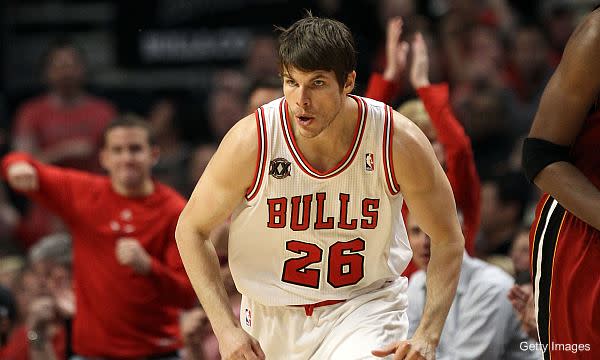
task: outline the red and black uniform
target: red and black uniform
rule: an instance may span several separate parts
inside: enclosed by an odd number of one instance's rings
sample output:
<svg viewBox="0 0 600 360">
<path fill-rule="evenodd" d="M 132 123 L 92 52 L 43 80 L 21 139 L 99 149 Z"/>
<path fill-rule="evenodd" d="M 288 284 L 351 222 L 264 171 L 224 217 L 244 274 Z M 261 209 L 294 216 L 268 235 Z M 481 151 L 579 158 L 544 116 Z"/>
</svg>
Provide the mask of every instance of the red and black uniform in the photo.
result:
<svg viewBox="0 0 600 360">
<path fill-rule="evenodd" d="M 23 153 L 11 153 L 2 160 L 2 169 L 5 177 L 8 166 L 19 161 L 26 161 L 37 169 L 39 181 L 39 191 L 25 194 L 50 209 L 60 216 L 69 227 L 73 238 L 73 277 L 76 300 L 76 314 L 73 320 L 73 351 L 82 356 L 132 359 L 171 352 L 181 347 L 179 332 L 179 319 L 180 309 L 193 306 L 196 298 L 183 267 L 174 238 L 178 217 L 185 204 L 185 200 L 173 190 L 155 181 L 153 194 L 142 197 L 124 197 L 114 191 L 109 178 L 42 164 Z M 153 258 L 149 275 L 138 275 L 130 267 L 119 264 L 115 255 L 116 241 L 123 237 L 135 238 Z"/>
<path fill-rule="evenodd" d="M 600 231 L 576 217 L 563 207 L 551 195 L 545 194 L 539 202 L 530 235 L 531 265 L 535 296 L 539 338 L 541 343 L 548 346 L 548 351 L 544 351 L 544 358 L 553 360 L 572 359 L 594 360 L 600 358 Z M 600 112 L 597 112 L 587 119 L 571 150 L 571 158 L 574 165 L 600 190 Z M 573 346 L 579 347 L 574 353 Z"/>
<path fill-rule="evenodd" d="M 443 83 L 417 88 L 417 93 L 422 101 L 436 132 L 438 140 L 444 148 L 446 164 L 445 172 L 452 187 L 457 207 L 463 216 L 463 231 L 465 239 L 465 248 L 470 255 L 474 255 L 474 246 L 480 220 L 480 183 L 475 164 L 470 139 L 465 133 L 462 126 L 455 116 L 450 105 L 448 83 Z M 392 84 L 376 74 L 371 76 L 366 96 L 387 103 L 393 95 L 395 88 Z M 404 274 L 409 275 L 417 269 L 411 262 Z"/>
</svg>

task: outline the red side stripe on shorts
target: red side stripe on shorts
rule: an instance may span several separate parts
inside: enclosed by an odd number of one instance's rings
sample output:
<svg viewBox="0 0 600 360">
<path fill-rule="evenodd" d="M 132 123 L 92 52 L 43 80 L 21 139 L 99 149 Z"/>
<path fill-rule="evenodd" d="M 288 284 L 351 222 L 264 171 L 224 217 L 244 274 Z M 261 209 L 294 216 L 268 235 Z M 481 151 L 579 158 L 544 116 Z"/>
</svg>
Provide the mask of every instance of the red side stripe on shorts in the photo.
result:
<svg viewBox="0 0 600 360">
<path fill-rule="evenodd" d="M 399 194 L 399 186 L 396 180 L 393 164 L 392 144 L 393 142 L 393 114 L 391 108 L 388 106 L 386 106 L 385 111 L 385 122 L 384 126 L 383 147 L 383 153 L 385 176 L 389 191 L 393 195 Z"/>
<path fill-rule="evenodd" d="M 257 138 L 258 144 L 257 159 L 254 178 L 252 185 L 248 189 L 246 193 L 246 199 L 249 201 L 255 197 L 261 186 L 266 165 L 267 149 L 268 147 L 266 130 L 264 118 L 264 110 L 262 106 L 256 110 L 255 115 L 257 126 Z"/>
</svg>

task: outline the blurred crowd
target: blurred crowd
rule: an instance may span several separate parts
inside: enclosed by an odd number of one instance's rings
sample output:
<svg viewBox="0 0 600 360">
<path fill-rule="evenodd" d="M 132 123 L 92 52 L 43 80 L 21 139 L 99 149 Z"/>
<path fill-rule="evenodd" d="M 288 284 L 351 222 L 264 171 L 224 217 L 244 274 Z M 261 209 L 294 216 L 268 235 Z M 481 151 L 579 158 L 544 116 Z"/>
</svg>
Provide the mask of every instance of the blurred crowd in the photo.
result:
<svg viewBox="0 0 600 360">
<path fill-rule="evenodd" d="M 346 23 L 356 35 L 365 73 L 358 73 L 359 85 L 356 95 L 373 94 L 411 118 L 419 118 L 428 108 L 405 107 L 423 94 L 416 91 L 429 84 L 417 84 L 413 75 L 425 60 L 427 79 L 432 84 L 447 84 L 448 105 L 470 142 L 477 181 L 469 187 L 476 210 L 459 209 L 463 217 L 477 216 L 468 254 L 502 269 L 511 279 L 511 285 L 501 294 L 511 303 L 525 333 L 535 342 L 535 319 L 530 308 L 529 231 L 539 193 L 523 176 L 520 163 L 521 145 L 533 120 L 543 88 L 559 62 L 566 42 L 583 14 L 591 8 L 591 2 L 560 0 L 537 1 L 482 0 L 377 1 L 375 18 L 356 20 L 356 14 L 336 0 L 323 0 L 313 14 L 338 18 Z M 15 359 L 28 359 L 28 347 L 36 342 L 28 334 L 29 329 L 42 329 L 51 338 L 57 360 L 71 356 L 69 320 L 75 311 L 71 281 L 71 242 L 68 227 L 50 211 L 0 184 L 0 332 L 4 347 L 9 347 Z M 203 117 L 195 118 L 194 103 L 184 93 L 169 89 L 155 93 L 151 104 L 142 114 L 150 126 L 161 156 L 153 168 L 154 177 L 188 198 L 222 138 L 235 122 L 265 103 L 283 95 L 278 74 L 276 35 L 262 33 L 253 38 L 244 66 L 220 69 L 214 74 Z M 86 57 L 77 44 L 67 39 L 57 39 L 44 54 L 40 81 L 48 88 L 45 92 L 23 102 L 10 117 L 10 127 L 3 130 L 6 150 L 26 151 L 44 163 L 101 173 L 98 157 L 104 127 L 121 111 L 109 97 L 100 97 L 88 91 Z M 187 359 L 219 359 L 218 346 L 203 311 L 197 307 L 182 314 L 181 330 L 185 345 L 183 356 Z M 213 237 L 228 287 L 233 308 L 239 307 L 240 296 L 227 273 L 227 228 L 225 224 Z M 443 137 L 438 127 L 432 136 L 420 125 L 434 144 Z M 198 134 L 186 133 L 190 128 L 203 130 Z M 426 48 L 419 56 L 419 43 Z M 435 127 L 435 114 L 429 114 Z"/>
</svg>

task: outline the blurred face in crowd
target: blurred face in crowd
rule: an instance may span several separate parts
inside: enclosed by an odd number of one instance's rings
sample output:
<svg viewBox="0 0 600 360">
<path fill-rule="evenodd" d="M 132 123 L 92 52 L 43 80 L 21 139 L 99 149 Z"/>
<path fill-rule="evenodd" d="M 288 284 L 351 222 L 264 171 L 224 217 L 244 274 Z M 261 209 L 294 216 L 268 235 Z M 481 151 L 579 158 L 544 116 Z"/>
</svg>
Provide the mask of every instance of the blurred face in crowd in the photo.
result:
<svg viewBox="0 0 600 360">
<path fill-rule="evenodd" d="M 288 105 L 288 114 L 290 122 L 294 123 L 298 134 L 304 137 L 313 138 L 317 136 L 330 126 L 333 121 L 339 114 L 347 98 L 347 94 L 352 91 L 356 75 L 354 71 L 348 75 L 344 87 L 340 87 L 334 72 L 321 70 L 305 72 L 290 66 L 283 74 L 284 85 L 283 89 Z"/>
<path fill-rule="evenodd" d="M 498 192 L 497 185 L 492 182 L 486 182 L 482 184 L 480 202 L 481 200 L 481 228 L 483 231 L 490 230 L 497 228 L 497 218 L 498 214 L 497 212 L 500 206 L 498 196 Z"/>
<path fill-rule="evenodd" d="M 189 179 L 190 184 L 195 185 L 203 173 L 207 166 L 210 160 L 218 148 L 212 144 L 204 144 L 197 147 L 194 151 L 191 157 L 189 164 L 189 168 L 188 173 L 190 178 Z"/>
<path fill-rule="evenodd" d="M 148 118 L 153 134 L 157 138 L 163 136 L 172 134 L 174 127 L 174 123 L 173 125 L 176 110 L 174 105 L 170 100 L 163 99 L 154 104 L 149 114 Z"/>
<path fill-rule="evenodd" d="M 521 30 L 516 34 L 514 48 L 512 53 L 514 62 L 520 73 L 524 75 L 535 74 L 541 69 L 545 69 L 547 62 L 547 46 L 546 41 L 540 30 L 533 28 L 526 28 Z"/>
<path fill-rule="evenodd" d="M 434 151 L 435 155 L 444 170 L 447 164 L 446 163 L 445 152 L 443 146 L 437 139 L 437 135 L 435 130 L 431 124 L 427 122 L 427 124 L 418 125 L 430 142 Z"/>
<path fill-rule="evenodd" d="M 247 112 L 251 113 L 255 111 L 259 107 L 265 104 L 282 96 L 283 94 L 281 88 L 277 89 L 264 87 L 265 88 L 257 88 L 250 94 L 248 103 L 248 107 Z"/>
<path fill-rule="evenodd" d="M 274 38 L 267 36 L 260 36 L 253 39 L 250 46 L 246 64 L 248 73 L 255 78 L 259 78 L 272 76 L 276 76 L 279 71 L 279 64 L 277 48 L 277 43 Z"/>
<path fill-rule="evenodd" d="M 238 120 L 245 115 L 245 110 L 244 103 L 241 96 L 234 92 L 222 90 L 216 90 L 211 95 L 209 102 L 209 121 L 212 130 L 217 139 L 222 139 Z"/>
<path fill-rule="evenodd" d="M 145 183 L 151 179 L 151 169 L 158 158 L 158 150 L 150 145 L 149 135 L 146 129 L 141 127 L 115 127 L 107 132 L 105 139 L 105 143 L 100 155 L 101 164 L 107 171 L 114 185 L 117 189 L 137 191 L 141 189 Z"/>
<path fill-rule="evenodd" d="M 49 86 L 52 90 L 56 91 L 62 95 L 68 96 L 77 95 L 81 90 L 83 85 L 85 74 L 85 67 L 81 56 L 77 50 L 71 47 L 57 48 L 49 54 L 46 66 L 46 78 Z"/>
<path fill-rule="evenodd" d="M 513 242 L 510 252 L 510 256 L 514 266 L 516 272 L 523 272 L 528 271 L 530 266 L 529 249 L 529 231 L 524 230 L 519 232 Z"/>
<path fill-rule="evenodd" d="M 430 260 L 431 250 L 431 239 L 420 227 L 416 222 L 413 216 L 409 214 L 406 220 L 407 232 L 411 248 L 413 252 L 413 259 L 412 259 L 419 269 L 426 270 L 428 264 Z"/>
</svg>

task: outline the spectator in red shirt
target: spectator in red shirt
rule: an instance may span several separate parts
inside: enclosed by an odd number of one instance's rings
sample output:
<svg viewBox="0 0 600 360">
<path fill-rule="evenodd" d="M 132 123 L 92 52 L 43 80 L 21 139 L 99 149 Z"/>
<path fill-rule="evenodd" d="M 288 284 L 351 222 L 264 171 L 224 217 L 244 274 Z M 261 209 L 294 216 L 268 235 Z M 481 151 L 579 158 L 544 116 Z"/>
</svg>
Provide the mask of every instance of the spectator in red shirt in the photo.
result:
<svg viewBox="0 0 600 360">
<path fill-rule="evenodd" d="M 11 153 L 2 160 L 2 171 L 10 186 L 58 213 L 71 230 L 73 241 L 73 279 L 76 303 L 73 324 L 73 351 L 84 359 L 98 357 L 130 360 L 150 357 L 163 360 L 177 359 L 177 350 L 182 346 L 179 331 L 179 316 L 182 309 L 194 306 L 195 296 L 184 269 L 175 243 L 174 234 L 179 215 L 186 201 L 173 190 L 151 178 L 151 168 L 158 158 L 158 150 L 152 143 L 148 124 L 138 117 L 126 116 L 111 123 L 104 132 L 104 143 L 100 155 L 101 163 L 108 173 L 108 177 L 43 164 L 25 153 Z"/>
<path fill-rule="evenodd" d="M 450 106 L 448 85 L 444 83 L 440 84 L 430 84 L 428 72 L 429 68 L 429 61 L 426 45 L 421 34 L 417 33 L 412 44 L 412 55 L 410 71 L 410 83 L 419 96 L 421 101 L 398 110 L 410 119 L 415 121 L 429 138 L 451 184 L 459 211 L 462 215 L 462 225 L 465 238 L 465 246 L 469 254 L 473 255 L 475 238 L 478 230 L 480 218 L 480 186 L 479 177 L 476 170 L 470 141 L 459 121 L 456 118 Z M 402 22 L 397 19 L 391 19 L 388 31 L 388 53 L 393 55 L 387 57 L 395 62 L 389 61 L 385 77 L 372 77 L 365 96 L 385 102 L 389 101 L 393 95 L 393 89 L 388 78 L 397 79 L 401 76 L 407 63 L 408 49 L 407 42 L 398 43 L 402 32 Z M 408 269 L 416 269 L 413 265 Z M 394 70 L 390 75 L 390 68 Z"/>
<path fill-rule="evenodd" d="M 87 93 L 84 87 L 86 71 L 86 67 L 83 53 L 69 40 L 57 40 L 46 52 L 42 60 L 44 81 L 48 88 L 47 92 L 26 102 L 20 106 L 13 121 L 13 148 L 18 151 L 28 152 L 42 162 L 56 165 L 97 172 L 101 170 L 98 160 L 98 150 L 101 142 L 103 129 L 116 115 L 116 109 L 108 102 Z M 40 238 L 51 233 L 63 230 L 61 224 L 44 209 L 37 206 L 31 206 L 27 210 L 22 223 L 17 229 L 17 236 L 26 250 Z"/>
<path fill-rule="evenodd" d="M 106 126 L 116 115 L 115 107 L 104 100 L 88 94 L 84 88 L 86 71 L 84 56 L 74 43 L 67 40 L 59 40 L 50 46 L 43 58 L 43 69 L 44 81 L 48 87 L 47 93 L 28 101 L 21 105 L 14 120 L 13 146 L 16 150 L 29 152 L 42 162 L 85 170 L 100 171 L 97 155 L 102 138 L 102 132 Z"/>
</svg>

